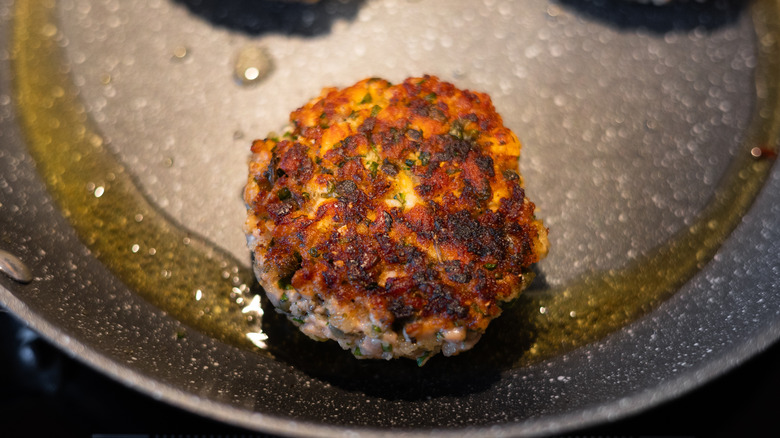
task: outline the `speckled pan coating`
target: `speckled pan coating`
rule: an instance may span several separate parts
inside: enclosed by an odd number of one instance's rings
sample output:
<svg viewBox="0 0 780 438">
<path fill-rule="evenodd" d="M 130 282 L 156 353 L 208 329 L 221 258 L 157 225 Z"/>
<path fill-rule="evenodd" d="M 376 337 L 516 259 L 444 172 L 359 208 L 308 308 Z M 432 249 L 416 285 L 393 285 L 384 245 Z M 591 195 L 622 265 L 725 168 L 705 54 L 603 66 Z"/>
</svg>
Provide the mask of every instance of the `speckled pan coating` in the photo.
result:
<svg viewBox="0 0 780 438">
<path fill-rule="evenodd" d="M 653 12 L 646 6 L 566 0 L 517 2 L 383 1 L 326 1 L 300 9 L 284 9 L 289 24 L 277 25 L 251 7 L 230 3 L 147 2 L 59 3 L 63 44 L 85 107 L 153 201 L 168 213 L 239 257 L 246 257 L 240 225 L 246 139 L 283 125 L 289 102 L 301 102 L 325 85 L 346 84 L 375 73 L 396 80 L 425 71 L 487 92 L 525 146 L 521 168 L 558 249 L 538 267 L 548 287 L 558 286 L 585 272 L 612 268 L 653 248 L 693 222 L 746 137 L 751 119 L 771 124 L 774 114 L 754 114 L 757 48 L 772 41 L 755 39 L 751 12 L 738 2 L 714 2 L 721 10 L 688 1 Z M 780 337 L 780 222 L 780 175 L 775 167 L 758 199 L 713 259 L 656 310 L 622 330 L 575 351 L 526 367 L 510 367 L 475 377 L 466 373 L 434 374 L 432 364 L 409 370 L 404 380 L 381 385 L 381 369 L 368 367 L 347 380 L 227 345 L 193 331 L 185 339 L 176 339 L 182 324 L 130 291 L 88 252 L 48 196 L 21 139 L 12 98 L 8 47 L 13 12 L 9 1 L 0 2 L 0 245 L 29 265 L 35 279 L 26 286 L 0 276 L 0 302 L 71 354 L 130 386 L 193 412 L 263 431 L 298 436 L 342 436 L 346 432 L 422 434 L 438 428 L 459 428 L 453 435 L 524 435 L 560 432 L 629 415 L 675 397 L 730 369 Z M 233 83 L 234 54 L 248 44 L 263 44 L 277 63 L 265 81 L 247 89 Z M 778 16 L 763 14 L 761 18 L 777 24 Z M 188 56 L 171 56 L 184 46 Z"/>
</svg>

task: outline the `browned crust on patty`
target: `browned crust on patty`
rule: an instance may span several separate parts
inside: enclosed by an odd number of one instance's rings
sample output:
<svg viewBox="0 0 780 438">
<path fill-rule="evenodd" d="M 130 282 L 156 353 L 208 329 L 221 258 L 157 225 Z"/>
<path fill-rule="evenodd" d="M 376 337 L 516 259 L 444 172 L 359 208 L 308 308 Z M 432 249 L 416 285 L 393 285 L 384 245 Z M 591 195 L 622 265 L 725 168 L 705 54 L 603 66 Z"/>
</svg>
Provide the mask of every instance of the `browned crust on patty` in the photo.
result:
<svg viewBox="0 0 780 438">
<path fill-rule="evenodd" d="M 300 326 L 320 302 L 328 329 L 308 329 L 313 338 L 340 338 L 347 349 L 360 348 L 360 336 L 372 338 L 377 345 L 393 344 L 398 351 L 380 351 L 377 355 L 358 350 L 355 355 L 373 357 L 419 357 L 437 352 L 444 342 L 474 340 L 501 311 L 501 303 L 514 299 L 529 282 L 527 268 L 547 254 L 546 228 L 534 216 L 535 205 L 527 199 L 517 169 L 521 143 L 505 125 L 486 94 L 459 89 L 430 75 L 393 85 L 383 79 L 367 79 L 345 89 L 330 88 L 290 115 L 291 129 L 282 136 L 254 141 L 245 198 L 249 211 L 245 228 L 255 257 L 257 276 L 273 301 Z M 292 294 L 308 306 L 295 315 L 284 304 Z M 452 354 L 470 348 L 471 344 L 447 349 Z"/>
</svg>

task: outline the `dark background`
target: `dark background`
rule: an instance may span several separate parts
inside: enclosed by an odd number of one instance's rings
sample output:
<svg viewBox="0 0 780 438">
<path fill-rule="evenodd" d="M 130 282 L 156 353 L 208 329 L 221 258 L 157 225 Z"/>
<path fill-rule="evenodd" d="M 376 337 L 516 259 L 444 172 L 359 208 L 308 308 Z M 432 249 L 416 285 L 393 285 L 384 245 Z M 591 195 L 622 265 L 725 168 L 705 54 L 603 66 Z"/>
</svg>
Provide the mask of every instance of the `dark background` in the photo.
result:
<svg viewBox="0 0 780 438">
<path fill-rule="evenodd" d="M 0 308 L 0 437 L 21 437 L 56 436 L 60 437 L 125 436 L 132 434 L 141 436 L 187 436 L 194 437 L 225 436 L 264 437 L 268 436 L 214 422 L 161 403 L 115 382 L 64 354 L 26 327 L 4 309 Z M 726 375 L 678 399 L 634 417 L 598 427 L 570 432 L 565 437 L 613 437 L 648 436 L 671 437 L 733 437 L 780 436 L 780 343 L 772 347 Z"/>
</svg>

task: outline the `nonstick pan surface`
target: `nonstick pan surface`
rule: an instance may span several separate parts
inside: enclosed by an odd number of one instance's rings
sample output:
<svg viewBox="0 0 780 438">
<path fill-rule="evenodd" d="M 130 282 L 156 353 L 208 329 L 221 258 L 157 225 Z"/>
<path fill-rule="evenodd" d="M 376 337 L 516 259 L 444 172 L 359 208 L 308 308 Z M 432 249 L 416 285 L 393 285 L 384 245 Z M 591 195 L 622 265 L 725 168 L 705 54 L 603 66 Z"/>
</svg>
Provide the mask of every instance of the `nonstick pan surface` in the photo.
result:
<svg viewBox="0 0 780 438">
<path fill-rule="evenodd" d="M 366 434 L 539 435 L 557 433 L 625 417 L 674 398 L 713 379 L 775 342 L 780 335 L 780 221 L 780 179 L 775 164 L 780 126 L 779 55 L 780 5 L 774 1 L 681 2 L 660 8 L 617 1 L 416 1 L 406 0 L 326 1 L 308 5 L 257 1 L 74 1 L 0 3 L 0 246 L 5 263 L 0 279 L 0 303 L 65 351 L 132 388 L 194 413 L 255 430 L 285 435 L 340 436 L 349 431 Z M 524 144 L 519 168 L 551 234 L 551 255 L 536 267 L 536 283 L 495 322 L 475 350 L 453 358 L 435 357 L 422 368 L 412 361 L 358 361 L 332 344 L 307 341 L 269 309 L 251 275 L 241 228 L 245 209 L 240 198 L 250 142 L 284 126 L 288 114 L 326 86 L 346 86 L 364 77 L 380 76 L 394 82 L 426 73 L 491 95 L 497 109 Z M 31 282 L 18 275 L 16 258 L 30 270 Z"/>
</svg>

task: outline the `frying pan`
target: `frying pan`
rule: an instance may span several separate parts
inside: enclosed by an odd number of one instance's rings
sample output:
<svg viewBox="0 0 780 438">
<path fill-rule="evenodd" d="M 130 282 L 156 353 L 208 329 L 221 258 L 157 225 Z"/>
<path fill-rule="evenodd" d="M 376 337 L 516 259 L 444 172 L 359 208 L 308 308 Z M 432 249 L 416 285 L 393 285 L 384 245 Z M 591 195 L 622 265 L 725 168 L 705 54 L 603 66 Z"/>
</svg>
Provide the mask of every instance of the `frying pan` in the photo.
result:
<svg viewBox="0 0 780 438">
<path fill-rule="evenodd" d="M 81 1 L 0 3 L 0 190 L 0 246 L 7 254 L 0 282 L 0 303 L 69 354 L 136 390 L 203 416 L 265 432 L 295 436 L 390 435 L 525 436 L 559 433 L 628 416 L 676 397 L 731 369 L 780 337 L 778 171 L 774 163 L 780 126 L 778 79 L 780 7 L 776 1 L 683 2 L 660 8 L 618 2 L 532 1 L 324 1 L 311 6 L 268 2 L 152 1 L 131 3 Z M 528 192 L 551 231 L 551 255 L 536 267 L 537 280 L 519 301 L 508 307 L 473 351 L 454 358 L 435 357 L 422 368 L 410 361 L 358 361 L 331 344 L 304 339 L 269 309 L 252 279 L 240 229 L 244 209 L 239 198 L 249 142 L 284 125 L 286 115 L 325 86 L 345 86 L 365 76 L 383 76 L 392 81 L 425 73 L 435 74 L 462 87 L 488 92 L 505 121 L 525 143 L 520 164 Z M 31 282 L 21 281 L 19 261 L 31 272 Z"/>
</svg>

